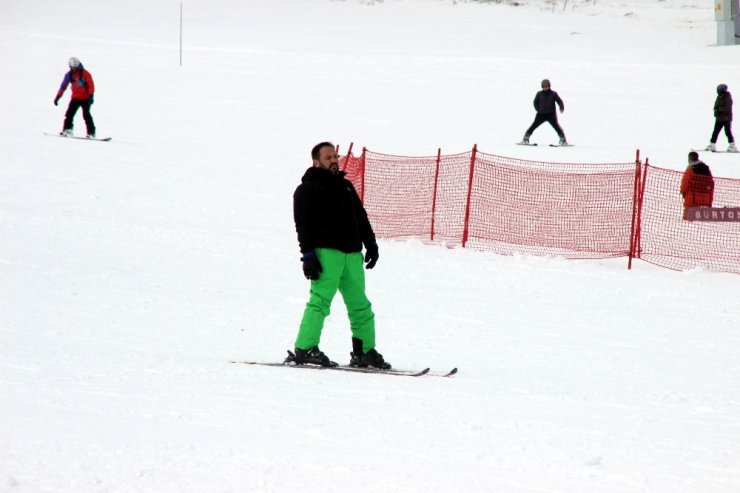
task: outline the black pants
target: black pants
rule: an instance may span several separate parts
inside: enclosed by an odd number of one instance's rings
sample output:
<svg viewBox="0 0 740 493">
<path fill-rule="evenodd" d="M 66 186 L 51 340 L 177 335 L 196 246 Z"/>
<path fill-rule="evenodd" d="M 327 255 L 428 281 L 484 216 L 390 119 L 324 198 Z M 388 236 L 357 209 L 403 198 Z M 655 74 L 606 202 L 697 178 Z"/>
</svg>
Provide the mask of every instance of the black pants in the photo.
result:
<svg viewBox="0 0 740 493">
<path fill-rule="evenodd" d="M 79 108 L 82 108 L 83 118 L 85 122 L 88 135 L 94 135 L 96 130 L 90 110 L 90 104 L 88 100 L 83 100 L 71 99 L 65 115 L 64 125 L 63 129 L 65 130 L 73 128 L 73 120 Z"/>
<path fill-rule="evenodd" d="M 557 113 L 537 113 L 534 121 L 524 134 L 530 136 L 534 131 L 537 128 L 543 123 L 548 122 L 555 130 L 560 138 L 565 138 L 564 132 L 558 123 L 557 117 Z"/>
<path fill-rule="evenodd" d="M 731 131 L 731 122 L 721 122 L 717 120 L 710 140 L 711 143 L 716 144 L 720 132 L 724 127 L 725 134 L 727 137 L 729 143 L 734 143 L 734 138 Z"/>
</svg>

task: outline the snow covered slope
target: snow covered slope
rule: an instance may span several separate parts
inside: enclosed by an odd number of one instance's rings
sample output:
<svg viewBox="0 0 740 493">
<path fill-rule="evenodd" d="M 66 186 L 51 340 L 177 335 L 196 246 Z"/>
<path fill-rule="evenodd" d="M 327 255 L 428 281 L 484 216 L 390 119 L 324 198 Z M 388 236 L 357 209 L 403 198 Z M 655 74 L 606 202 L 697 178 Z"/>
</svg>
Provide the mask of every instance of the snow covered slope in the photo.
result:
<svg viewBox="0 0 740 493">
<path fill-rule="evenodd" d="M 381 241 L 379 265 L 368 274 L 368 290 L 377 315 L 379 349 L 396 368 L 461 368 L 453 379 L 407 379 L 231 365 L 231 359 L 280 360 L 292 345 L 309 287 L 301 274 L 290 201 L 316 142 L 326 139 L 394 154 L 424 155 L 467 151 L 475 142 L 484 152 L 543 160 L 586 162 L 631 160 L 637 147 L 657 166 L 682 170 L 688 150 L 708 142 L 716 84 L 724 82 L 740 93 L 739 47 L 715 47 L 713 12 L 697 0 L 605 2 L 525 2 L 520 6 L 445 1 L 185 0 L 183 66 L 179 66 L 179 2 L 36 1 L 0 3 L 0 453 L 0 492 L 282 492 L 286 491 L 501 492 L 735 492 L 740 490 L 739 277 L 695 271 L 678 273 L 639 263 L 629 272 L 624 261 L 570 261 L 428 247 L 415 242 Z M 65 107 L 51 104 L 70 56 L 78 56 L 96 79 L 94 112 L 99 135 L 114 137 L 109 144 L 45 137 L 60 128 Z M 574 148 L 514 146 L 534 117 L 530 101 L 546 76 L 567 103 L 561 121 Z M 347 361 L 351 337 L 339 298 L 325 327 L 322 349 L 339 362 Z M 717 176 L 740 177 L 738 155 L 703 155 Z M 534 136 L 541 142 L 553 141 L 555 132 L 543 126 Z"/>
</svg>

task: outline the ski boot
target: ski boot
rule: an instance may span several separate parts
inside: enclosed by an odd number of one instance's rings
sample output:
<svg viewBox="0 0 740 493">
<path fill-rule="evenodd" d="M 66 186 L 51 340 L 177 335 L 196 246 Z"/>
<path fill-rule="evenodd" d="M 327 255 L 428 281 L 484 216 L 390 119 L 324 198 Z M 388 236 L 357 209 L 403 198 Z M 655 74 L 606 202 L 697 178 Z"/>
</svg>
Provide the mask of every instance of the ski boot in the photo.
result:
<svg viewBox="0 0 740 493">
<path fill-rule="evenodd" d="M 61 133 L 60 131 L 60 136 L 66 137 L 70 137 L 73 136 L 73 129 L 71 128 L 67 129 L 64 129 Z"/>
<path fill-rule="evenodd" d="M 735 153 L 739 152 L 734 142 L 732 143 L 730 143 L 728 147 L 727 152 Z"/>
<path fill-rule="evenodd" d="M 390 370 L 392 367 L 390 363 L 386 362 L 381 354 L 377 352 L 374 348 L 366 352 L 366 353 L 362 351 L 362 340 L 353 337 L 353 350 L 350 354 L 351 359 L 349 365 L 351 367 L 372 367 L 381 370 Z"/>
<path fill-rule="evenodd" d="M 565 137 L 563 136 L 561 137 L 560 137 L 558 145 L 561 146 L 567 146 L 569 145 Z"/>
<path fill-rule="evenodd" d="M 715 143 L 711 143 L 704 149 L 707 151 L 715 152 L 716 151 L 716 147 Z"/>
<path fill-rule="evenodd" d="M 335 362 L 331 361 L 318 347 L 316 347 L 306 350 L 295 348 L 295 353 L 288 351 L 289 355 L 283 363 L 287 364 L 293 363 L 299 365 L 309 364 L 328 367 L 335 367 L 339 365 Z"/>
<path fill-rule="evenodd" d="M 531 144 L 530 143 L 529 141 L 530 135 L 531 134 L 525 134 L 520 144 L 527 145 Z"/>
</svg>

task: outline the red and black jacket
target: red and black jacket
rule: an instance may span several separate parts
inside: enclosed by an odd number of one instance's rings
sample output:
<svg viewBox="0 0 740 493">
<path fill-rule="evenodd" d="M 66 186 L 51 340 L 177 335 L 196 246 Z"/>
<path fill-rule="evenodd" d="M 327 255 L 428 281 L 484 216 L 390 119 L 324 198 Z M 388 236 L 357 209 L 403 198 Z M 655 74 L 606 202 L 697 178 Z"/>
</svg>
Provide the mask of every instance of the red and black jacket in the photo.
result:
<svg viewBox="0 0 740 493">
<path fill-rule="evenodd" d="M 683 176 L 680 191 L 684 198 L 684 205 L 686 208 L 698 206 L 704 206 L 711 207 L 713 201 L 714 185 L 714 181 L 709 168 L 705 163 L 699 161 L 688 166 Z"/>
<path fill-rule="evenodd" d="M 86 100 L 93 96 L 95 88 L 93 79 L 90 73 L 80 64 L 77 69 L 72 69 L 66 73 L 57 94 L 57 97 L 61 97 L 69 84 L 71 86 L 72 99 L 79 100 Z"/>
</svg>

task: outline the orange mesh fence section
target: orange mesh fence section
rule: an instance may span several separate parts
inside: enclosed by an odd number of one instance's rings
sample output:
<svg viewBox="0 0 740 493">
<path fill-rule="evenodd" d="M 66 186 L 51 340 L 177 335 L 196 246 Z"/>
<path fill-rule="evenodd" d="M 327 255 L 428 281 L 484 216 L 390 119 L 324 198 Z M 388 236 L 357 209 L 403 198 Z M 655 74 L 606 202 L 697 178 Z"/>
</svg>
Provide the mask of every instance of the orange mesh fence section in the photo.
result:
<svg viewBox="0 0 740 493">
<path fill-rule="evenodd" d="M 362 198 L 377 236 L 381 238 L 415 238 L 456 247 L 466 240 L 466 246 L 503 254 L 522 253 L 537 255 L 556 255 L 568 258 L 603 258 L 625 256 L 629 253 L 636 163 L 598 164 L 564 164 L 527 161 L 476 152 L 473 164 L 472 189 L 470 183 L 472 152 L 445 156 L 411 157 L 386 155 L 367 151 L 362 157 L 348 157 L 344 168 Z M 469 210 L 466 230 L 466 210 Z"/>
<path fill-rule="evenodd" d="M 471 153 L 444 156 L 415 157 L 395 156 L 369 152 L 359 157 L 350 156 L 344 169 L 356 188 L 363 201 L 376 234 L 379 238 L 418 238 L 427 242 L 444 243 L 451 246 L 459 245 L 462 240 L 465 211 L 465 199 L 467 192 L 467 175 L 470 165 Z"/>
<path fill-rule="evenodd" d="M 629 255 L 636 172 L 636 163 L 594 164 L 576 164 L 536 162 L 478 153 L 475 164 L 469 228 L 469 244 L 477 248 L 508 254 L 521 253 L 536 255 L 554 255 L 567 258 L 600 258 L 621 257 Z"/>
<path fill-rule="evenodd" d="M 714 271 L 740 273 L 740 221 L 720 222 L 683 220 L 683 200 L 679 192 L 682 172 L 647 166 L 644 173 L 644 192 L 641 216 L 641 230 L 638 257 L 645 261 L 664 267 L 676 270 L 684 270 L 699 267 Z M 740 207 L 740 180 L 714 177 L 715 185 L 713 207 Z"/>
<path fill-rule="evenodd" d="M 372 224 L 379 224 L 375 231 L 378 236 L 386 238 L 421 237 L 428 237 L 430 233 L 432 199 L 433 199 L 436 158 L 414 157 L 402 158 L 366 153 L 364 202 Z"/>
<path fill-rule="evenodd" d="M 377 229 L 379 236 L 389 238 L 402 238 L 415 237 L 431 242 L 442 242 L 452 246 L 460 244 L 463 230 L 467 184 L 465 178 L 470 165 L 470 153 L 441 156 L 438 164 L 437 156 L 427 157 L 399 157 L 367 152 L 365 164 L 365 203 L 372 222 L 380 225 Z"/>
</svg>

